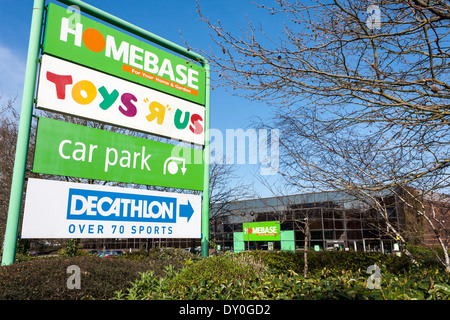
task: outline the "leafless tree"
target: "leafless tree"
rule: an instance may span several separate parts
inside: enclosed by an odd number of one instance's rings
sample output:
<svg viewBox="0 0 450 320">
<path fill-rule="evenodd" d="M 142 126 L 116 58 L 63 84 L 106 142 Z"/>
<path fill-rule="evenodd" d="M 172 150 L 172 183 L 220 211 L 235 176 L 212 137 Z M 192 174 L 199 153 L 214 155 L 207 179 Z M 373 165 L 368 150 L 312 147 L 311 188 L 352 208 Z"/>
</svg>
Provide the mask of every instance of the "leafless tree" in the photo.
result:
<svg viewBox="0 0 450 320">
<path fill-rule="evenodd" d="M 364 142 L 375 153 L 395 154 L 396 158 L 410 156 L 409 162 L 387 178 L 384 184 L 396 184 L 400 180 L 407 182 L 437 170 L 445 171 L 448 164 L 448 140 L 447 135 L 449 107 L 449 27 L 450 5 L 443 1 L 403 1 L 393 0 L 377 1 L 381 23 L 380 29 L 368 26 L 368 20 L 372 17 L 366 12 L 373 1 L 335 1 L 306 6 L 303 2 L 278 0 L 275 7 L 258 6 L 267 10 L 270 15 L 283 15 L 284 25 L 278 39 L 270 38 L 262 26 L 256 27 L 250 22 L 245 33 L 235 36 L 225 30 L 219 21 L 214 25 L 199 11 L 201 17 L 212 31 L 212 39 L 222 53 L 206 52 L 221 77 L 220 86 L 243 89 L 235 92 L 254 100 L 268 101 L 277 107 L 278 116 L 289 125 L 304 126 L 303 132 L 318 139 L 326 139 L 332 134 L 334 139 L 343 139 L 357 135 L 356 143 Z M 330 140 L 329 148 L 340 148 L 336 141 Z"/>
<path fill-rule="evenodd" d="M 0 116 L 0 237 L 3 241 L 7 217 L 11 182 L 14 163 L 16 139 L 17 139 L 18 121 L 17 123 L 18 115 L 14 108 L 14 99 L 8 99 L 6 102 L 2 101 L 0 96 L 1 105 Z"/>
<path fill-rule="evenodd" d="M 235 167 L 230 165 L 213 162 L 210 165 L 210 206 L 210 219 L 214 219 L 219 214 L 228 212 L 229 208 L 228 209 L 229 204 L 235 201 L 250 198 L 253 194 L 249 185 L 239 180 L 235 172 Z"/>
<path fill-rule="evenodd" d="M 207 55 L 220 79 L 220 83 L 234 93 L 256 101 L 263 101 L 274 106 L 276 121 L 269 125 L 280 129 L 282 151 L 280 172 L 290 184 L 301 190 L 325 190 L 342 189 L 365 195 L 388 190 L 393 192 L 406 185 L 421 190 L 423 194 L 448 190 L 450 155 L 449 145 L 450 93 L 449 74 L 450 62 L 450 3 L 438 0 L 381 0 L 376 2 L 365 0 L 319 1 L 311 2 L 278 0 L 271 6 L 257 4 L 269 17 L 266 21 L 279 22 L 281 18 L 284 25 L 274 37 L 268 29 L 249 20 L 247 28 L 237 35 L 226 30 L 220 21 L 213 22 L 198 8 L 199 16 L 211 30 L 211 38 L 215 46 Z M 433 221 L 435 235 L 441 239 L 446 227 Z M 438 241 L 446 252 L 449 242 Z M 416 208 L 416 215 L 428 219 Z M 403 236 L 392 226 L 391 232 Z"/>
</svg>

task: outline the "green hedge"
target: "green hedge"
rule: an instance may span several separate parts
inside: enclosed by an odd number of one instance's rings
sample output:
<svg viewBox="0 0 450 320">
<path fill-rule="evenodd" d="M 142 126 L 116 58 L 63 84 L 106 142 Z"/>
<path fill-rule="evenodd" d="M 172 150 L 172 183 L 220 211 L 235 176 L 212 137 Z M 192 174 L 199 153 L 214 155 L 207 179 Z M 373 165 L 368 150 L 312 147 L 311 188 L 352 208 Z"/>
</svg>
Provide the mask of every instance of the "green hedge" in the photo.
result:
<svg viewBox="0 0 450 320">
<path fill-rule="evenodd" d="M 334 299 L 343 300 L 374 300 L 450 299 L 450 276 L 438 268 L 415 268 L 406 257 L 398 257 L 376 253 L 338 252 L 309 252 L 310 275 L 306 278 L 303 277 L 303 253 L 276 251 L 254 251 L 207 258 L 189 265 L 179 272 L 172 271 L 160 278 L 152 272 L 142 273 L 140 279 L 134 282 L 131 288 L 116 293 L 115 299 L 191 299 L 195 300 L 212 299 L 279 299 L 312 300 Z M 381 269 L 380 289 L 369 289 L 367 284 L 372 274 L 367 273 L 367 268 L 376 263 Z"/>
<path fill-rule="evenodd" d="M 246 276 L 233 279 L 230 275 L 240 269 L 228 264 L 227 272 L 221 271 L 226 277 L 211 276 L 207 277 L 191 277 L 189 272 L 185 270 L 179 273 L 175 272 L 167 273 L 165 277 L 157 277 L 151 272 L 141 274 L 140 279 L 133 283 L 131 288 L 116 293 L 115 299 L 126 300 L 152 299 L 223 300 L 283 299 L 296 300 L 411 300 L 415 299 L 442 300 L 450 300 L 450 276 L 435 269 L 427 269 L 417 270 L 413 273 L 397 275 L 388 272 L 386 268 L 381 267 L 380 289 L 371 289 L 367 287 L 367 282 L 370 276 L 366 271 L 359 271 L 355 272 L 325 268 L 306 278 L 292 271 L 280 274 L 266 272 L 258 277 L 246 272 Z M 197 270 L 197 266 L 193 265 L 187 269 Z M 181 281 L 187 280 L 186 285 L 179 285 Z M 217 261 L 216 257 L 205 260 Z M 189 275 L 188 279 L 184 279 L 185 275 Z"/>
<path fill-rule="evenodd" d="M 168 265 L 175 269 L 182 268 L 190 258 L 195 259 L 194 255 L 180 249 L 167 249 L 165 250 L 151 250 L 149 254 L 145 251 L 141 251 L 122 257 L 102 258 L 92 255 L 85 255 L 73 257 L 29 258 L 25 261 L 15 263 L 11 265 L 0 267 L 0 300 L 8 299 L 27 300 L 32 300 L 36 299 L 43 300 L 107 299 L 113 296 L 114 292 L 130 287 L 132 282 L 139 278 L 140 273 L 152 270 L 156 276 L 164 276 Z M 77 265 L 81 272 L 81 289 L 67 289 L 67 283 L 69 275 L 66 268 L 71 265 Z"/>
<path fill-rule="evenodd" d="M 86 298 L 106 299 L 112 296 L 114 292 L 128 285 L 139 277 L 139 272 L 144 272 L 148 270 L 148 265 L 133 261 L 128 261 L 117 259 L 104 259 L 94 256 L 84 256 L 80 257 L 50 258 L 33 260 L 14 264 L 0 268 L 0 299 L 29 300 L 33 300 L 37 299 L 42 300 L 70 300 Z M 67 289 L 67 279 L 71 275 L 67 273 L 67 268 L 71 265 L 76 265 L 80 267 L 81 275 L 81 289 Z"/>
<path fill-rule="evenodd" d="M 388 271 L 396 274 L 408 272 L 413 266 L 409 258 L 405 256 L 399 257 L 380 253 L 366 252 L 320 251 L 322 252 L 308 251 L 308 270 L 311 275 L 323 269 L 332 267 L 339 270 L 345 270 L 355 272 L 359 270 L 366 270 L 371 265 L 376 264 L 380 266 L 385 265 Z M 240 254 L 250 255 L 265 262 L 268 267 L 275 273 L 284 273 L 291 270 L 297 273 L 303 273 L 304 263 L 303 251 L 292 252 L 286 251 L 251 251 Z"/>
<path fill-rule="evenodd" d="M 183 250 L 170 249 L 137 252 L 120 258 L 101 258 L 94 256 L 39 258 L 14 264 L 0 268 L 0 299 L 198 299 L 410 299 L 450 299 L 450 276 L 434 265 L 418 268 L 414 266 L 404 257 L 396 257 L 376 253 L 342 252 L 309 252 L 309 274 L 307 278 L 303 278 L 303 252 L 265 251 L 243 252 L 236 254 L 229 253 L 202 259 Z M 81 289 L 67 289 L 66 283 L 69 276 L 66 272 L 68 265 L 78 265 L 81 270 Z M 366 284 L 370 275 L 366 271 L 369 266 L 376 263 L 381 269 L 381 289 L 368 289 Z"/>
</svg>

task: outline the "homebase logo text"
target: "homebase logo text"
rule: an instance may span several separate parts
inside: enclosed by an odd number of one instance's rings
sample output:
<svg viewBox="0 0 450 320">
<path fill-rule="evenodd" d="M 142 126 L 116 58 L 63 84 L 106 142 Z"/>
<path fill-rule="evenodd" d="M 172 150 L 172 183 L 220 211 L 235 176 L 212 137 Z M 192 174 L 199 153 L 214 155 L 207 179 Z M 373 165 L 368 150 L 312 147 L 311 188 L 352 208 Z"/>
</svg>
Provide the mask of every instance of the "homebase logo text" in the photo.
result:
<svg viewBox="0 0 450 320">
<path fill-rule="evenodd" d="M 247 229 L 248 228 L 244 228 L 244 233 L 247 234 L 247 232 L 256 234 L 269 235 L 277 235 L 277 226 L 272 226 L 268 227 L 255 227 Z"/>
<path fill-rule="evenodd" d="M 155 222 L 168 223 L 176 223 L 177 199 L 170 197 L 163 197 L 146 195 L 122 193 L 108 192 L 92 190 L 76 189 L 70 188 L 69 193 L 67 215 L 67 219 L 86 220 L 115 221 Z"/>
</svg>

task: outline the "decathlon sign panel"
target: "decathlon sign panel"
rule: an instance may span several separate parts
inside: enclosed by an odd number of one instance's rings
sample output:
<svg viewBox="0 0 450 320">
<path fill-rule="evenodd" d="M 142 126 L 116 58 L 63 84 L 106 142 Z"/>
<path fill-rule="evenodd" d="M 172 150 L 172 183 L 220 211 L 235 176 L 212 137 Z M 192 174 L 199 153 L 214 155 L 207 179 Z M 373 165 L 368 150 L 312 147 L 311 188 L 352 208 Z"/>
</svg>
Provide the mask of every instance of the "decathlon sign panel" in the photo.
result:
<svg viewBox="0 0 450 320">
<path fill-rule="evenodd" d="M 48 11 L 44 47 L 44 52 L 129 80 L 203 105 L 205 104 L 206 73 L 203 67 L 157 48 L 136 38 L 81 15 L 67 10 L 50 2 Z"/>
<path fill-rule="evenodd" d="M 37 99 L 37 107 L 49 110 L 95 120 L 131 129 L 203 145 L 204 141 L 204 107 L 199 105 L 128 81 L 50 56 L 44 55 L 42 59 Z"/>
<path fill-rule="evenodd" d="M 28 182 L 22 231 L 22 238 L 201 238 L 201 197 L 197 195 L 152 191 L 56 181 L 29 178 Z"/>
<path fill-rule="evenodd" d="M 73 124 L 46 118 L 39 118 L 33 167 L 33 172 L 65 176 L 150 185 L 196 190 L 203 190 L 203 171 L 204 166 L 202 150 L 188 148 L 178 145 L 174 145 Z"/>
<path fill-rule="evenodd" d="M 280 221 L 266 221 L 268 222 L 263 222 L 243 223 L 243 240 L 246 241 L 280 241 Z"/>
</svg>

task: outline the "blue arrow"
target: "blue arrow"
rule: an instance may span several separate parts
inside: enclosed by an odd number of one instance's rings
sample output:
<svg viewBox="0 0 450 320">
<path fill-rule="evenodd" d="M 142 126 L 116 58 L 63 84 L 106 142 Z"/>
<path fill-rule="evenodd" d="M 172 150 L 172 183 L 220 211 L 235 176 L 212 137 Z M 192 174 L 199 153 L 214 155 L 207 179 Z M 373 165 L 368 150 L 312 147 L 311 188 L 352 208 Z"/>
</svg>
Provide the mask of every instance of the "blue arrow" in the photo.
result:
<svg viewBox="0 0 450 320">
<path fill-rule="evenodd" d="M 187 222 L 189 222 L 189 221 L 192 216 L 194 212 L 194 210 L 188 199 L 188 203 L 185 205 L 180 204 L 179 215 L 179 217 L 185 217 L 187 218 Z"/>
</svg>

